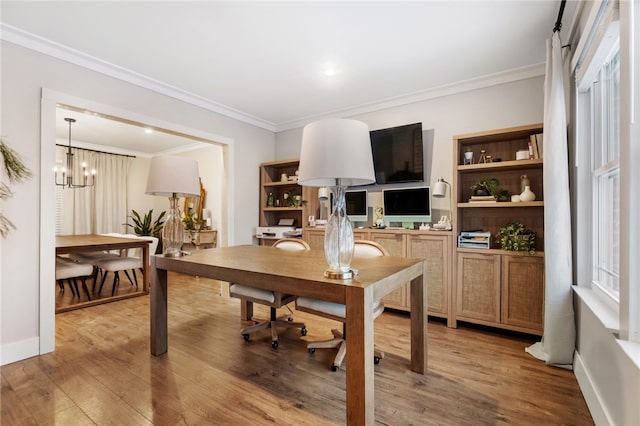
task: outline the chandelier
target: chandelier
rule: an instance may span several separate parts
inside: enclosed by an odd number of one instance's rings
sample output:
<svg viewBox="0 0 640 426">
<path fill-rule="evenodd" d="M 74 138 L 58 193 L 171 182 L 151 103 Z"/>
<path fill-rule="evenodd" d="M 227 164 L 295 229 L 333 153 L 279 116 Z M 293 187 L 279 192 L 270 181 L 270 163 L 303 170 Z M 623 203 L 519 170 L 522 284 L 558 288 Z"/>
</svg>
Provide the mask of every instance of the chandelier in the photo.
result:
<svg viewBox="0 0 640 426">
<path fill-rule="evenodd" d="M 71 124 L 77 121 L 72 118 L 65 118 L 63 119 L 69 123 L 69 142 L 66 157 L 66 167 L 63 166 L 60 170 L 57 166 L 54 168 L 55 176 L 55 183 L 56 185 L 68 188 L 77 188 L 90 187 L 95 184 L 96 169 L 93 169 L 89 172 L 86 161 L 81 163 L 81 175 L 82 183 L 74 182 L 73 169 L 74 171 L 74 164 L 73 157 L 74 155 L 71 151 Z M 89 184 L 89 176 L 91 173 L 91 181 Z M 59 181 L 59 176 L 62 179 Z"/>
</svg>

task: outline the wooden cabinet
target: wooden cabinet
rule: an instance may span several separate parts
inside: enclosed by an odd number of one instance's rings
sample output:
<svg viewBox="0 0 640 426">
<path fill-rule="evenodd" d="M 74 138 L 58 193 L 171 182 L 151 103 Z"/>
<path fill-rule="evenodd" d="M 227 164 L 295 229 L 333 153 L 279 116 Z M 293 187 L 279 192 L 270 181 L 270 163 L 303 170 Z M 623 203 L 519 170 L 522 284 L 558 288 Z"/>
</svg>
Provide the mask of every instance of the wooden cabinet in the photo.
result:
<svg viewBox="0 0 640 426">
<path fill-rule="evenodd" d="M 451 293 L 452 269 L 451 259 L 452 241 L 452 233 L 448 231 L 383 230 L 365 229 L 354 229 L 354 236 L 356 240 L 370 240 L 380 243 L 393 256 L 422 258 L 426 260 L 425 265 L 425 277 L 427 286 L 428 304 L 428 315 L 436 316 L 451 319 L 449 314 L 452 310 L 450 304 L 453 297 Z M 383 300 L 386 307 L 404 311 L 410 311 L 410 299 L 409 282 L 403 287 L 398 289 L 386 296 Z M 313 250 L 324 250 L 324 228 L 304 228 L 303 237 Z"/>
<path fill-rule="evenodd" d="M 532 125 L 464 135 L 454 137 L 454 173 L 452 194 L 455 207 L 453 213 L 454 235 L 458 236 L 463 231 L 483 231 L 491 234 L 490 248 L 462 248 L 455 246 L 455 320 L 461 320 L 536 334 L 542 334 L 542 323 L 544 280 L 544 203 L 543 158 L 515 160 L 517 150 L 527 150 L 531 135 L 542 133 L 542 124 Z M 536 233 L 535 253 L 506 251 L 501 249 L 496 240 L 500 228 L 512 222 L 519 222 Z M 492 178 L 498 181 L 498 189 L 508 191 L 508 201 L 490 202 L 471 202 L 472 185 L 479 180 Z M 521 178 L 523 174 L 529 179 L 531 189 L 536 195 L 536 201 L 512 202 L 510 196 L 521 193 Z M 476 163 L 466 164 L 464 157 L 466 151 L 472 151 Z M 477 162 L 482 151 L 494 160 L 490 162 Z"/>
<path fill-rule="evenodd" d="M 215 248 L 217 245 L 217 230 L 208 230 L 200 230 L 197 234 L 189 231 L 185 231 L 184 236 L 184 240 L 183 249 L 189 249 L 191 250 L 196 248 L 193 239 L 197 238 L 199 244 L 199 248 Z"/>
<path fill-rule="evenodd" d="M 318 208 L 317 188 L 298 185 L 297 180 L 292 180 L 288 178 L 296 175 L 299 165 L 299 159 L 286 160 L 264 163 L 260 165 L 260 191 L 259 226 L 276 226 L 280 224 L 282 219 L 292 220 L 294 227 L 301 228 L 305 226 L 309 215 L 313 215 Z M 271 238 L 258 239 L 261 244 L 271 245 L 276 239 Z M 295 201 L 296 197 L 300 197 L 300 201 Z"/>
<path fill-rule="evenodd" d="M 425 277 L 427 277 L 428 307 L 428 314 L 434 316 L 449 318 L 451 294 L 450 293 L 452 286 L 450 285 L 452 272 L 451 267 L 451 234 L 446 235 L 442 235 L 436 232 L 428 234 L 409 234 L 407 238 L 407 257 L 422 258 L 426 260 L 425 265 Z M 409 297 L 407 300 L 407 310 L 410 303 Z M 407 294 L 409 294 L 409 289 L 407 285 Z"/>
<path fill-rule="evenodd" d="M 407 236 L 405 233 L 392 233 L 381 231 L 371 231 L 369 239 L 380 244 L 388 251 L 390 256 L 407 257 L 407 250 L 406 246 Z M 395 290 L 387 295 L 382 299 L 385 307 L 407 311 L 411 310 L 409 297 L 410 293 L 409 286 L 409 282 L 407 284 Z M 427 285 L 429 281 L 427 278 Z"/>
</svg>

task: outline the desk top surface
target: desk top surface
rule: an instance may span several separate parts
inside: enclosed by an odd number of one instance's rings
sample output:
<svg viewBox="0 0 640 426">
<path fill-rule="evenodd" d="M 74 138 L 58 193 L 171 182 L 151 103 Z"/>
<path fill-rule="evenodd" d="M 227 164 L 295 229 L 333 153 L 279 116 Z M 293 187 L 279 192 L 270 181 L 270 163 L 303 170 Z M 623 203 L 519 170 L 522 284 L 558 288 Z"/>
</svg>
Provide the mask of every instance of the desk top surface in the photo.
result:
<svg viewBox="0 0 640 426">
<path fill-rule="evenodd" d="M 192 255 L 179 258 L 167 258 L 160 256 L 153 256 L 157 268 L 281 291 L 302 296 L 316 297 L 321 299 L 343 303 L 345 287 L 357 287 L 364 288 L 375 286 L 374 294 L 377 298 L 381 297 L 394 287 L 399 280 L 407 282 L 423 274 L 424 259 L 384 256 L 371 258 L 353 257 L 352 268 L 359 272 L 352 280 L 337 280 L 324 277 L 324 272 L 327 268 L 324 252 L 319 250 L 301 251 L 284 250 L 272 247 L 249 245 L 195 251 Z"/>
</svg>

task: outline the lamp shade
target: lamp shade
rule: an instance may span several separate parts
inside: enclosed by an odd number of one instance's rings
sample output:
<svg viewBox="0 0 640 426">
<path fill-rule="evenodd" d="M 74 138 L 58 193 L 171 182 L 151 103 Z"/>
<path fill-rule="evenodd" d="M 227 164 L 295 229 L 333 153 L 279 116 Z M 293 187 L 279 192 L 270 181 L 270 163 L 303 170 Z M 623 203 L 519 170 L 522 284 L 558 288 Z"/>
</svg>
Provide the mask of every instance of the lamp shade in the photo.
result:
<svg viewBox="0 0 640 426">
<path fill-rule="evenodd" d="M 338 185 L 343 186 L 349 186 L 369 184 L 375 181 L 370 138 L 368 126 L 364 123 L 356 120 L 331 118 L 318 121 L 306 125 L 303 130 L 298 183 L 304 186 L 330 187 Z"/>
<path fill-rule="evenodd" d="M 175 196 L 179 197 L 190 196 L 200 196 L 199 172 L 198 161 L 182 157 L 170 156 L 156 156 L 151 159 L 151 163 L 147 181 L 146 194 L 162 196 Z"/>
<path fill-rule="evenodd" d="M 446 195 L 447 182 L 442 178 L 439 178 L 437 182 L 435 184 L 433 188 L 432 196 L 438 198 L 444 198 Z"/>
</svg>

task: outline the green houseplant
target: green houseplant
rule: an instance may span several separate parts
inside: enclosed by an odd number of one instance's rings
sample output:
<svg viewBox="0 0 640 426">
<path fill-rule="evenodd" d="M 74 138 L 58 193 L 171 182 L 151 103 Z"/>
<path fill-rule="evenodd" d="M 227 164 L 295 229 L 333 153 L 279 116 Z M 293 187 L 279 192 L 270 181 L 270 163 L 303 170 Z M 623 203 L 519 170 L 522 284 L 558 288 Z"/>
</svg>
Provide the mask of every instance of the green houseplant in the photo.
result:
<svg viewBox="0 0 640 426">
<path fill-rule="evenodd" d="M 535 251 L 535 241 L 536 233 L 525 228 L 524 224 L 517 222 L 513 222 L 501 227 L 497 236 L 497 242 L 502 249 L 512 251 L 527 251 L 532 255 Z"/>
<path fill-rule="evenodd" d="M 474 191 L 474 195 L 490 195 L 496 197 L 498 194 L 498 187 L 499 183 L 498 179 L 494 178 L 483 178 L 478 180 L 470 186 L 470 190 Z"/>
<path fill-rule="evenodd" d="M 153 236 L 161 239 L 161 234 L 164 223 L 163 219 L 166 213 L 166 211 L 161 212 L 158 218 L 153 222 L 153 209 L 150 209 L 142 218 L 139 213 L 132 209 L 132 214 L 130 217 L 133 223 L 134 224 L 125 223 L 126 226 L 133 228 L 134 233 L 139 236 Z"/>
<path fill-rule="evenodd" d="M 10 198 L 13 194 L 9 185 L 21 182 L 31 177 L 31 171 L 25 165 L 19 154 L 6 144 L 4 139 L 0 139 L 0 153 L 2 157 L 3 164 L 2 175 L 8 179 L 8 183 L 0 182 L 0 199 L 3 200 Z M 0 236 L 5 239 L 10 230 L 17 228 L 9 219 L 5 217 L 0 207 Z"/>
</svg>

